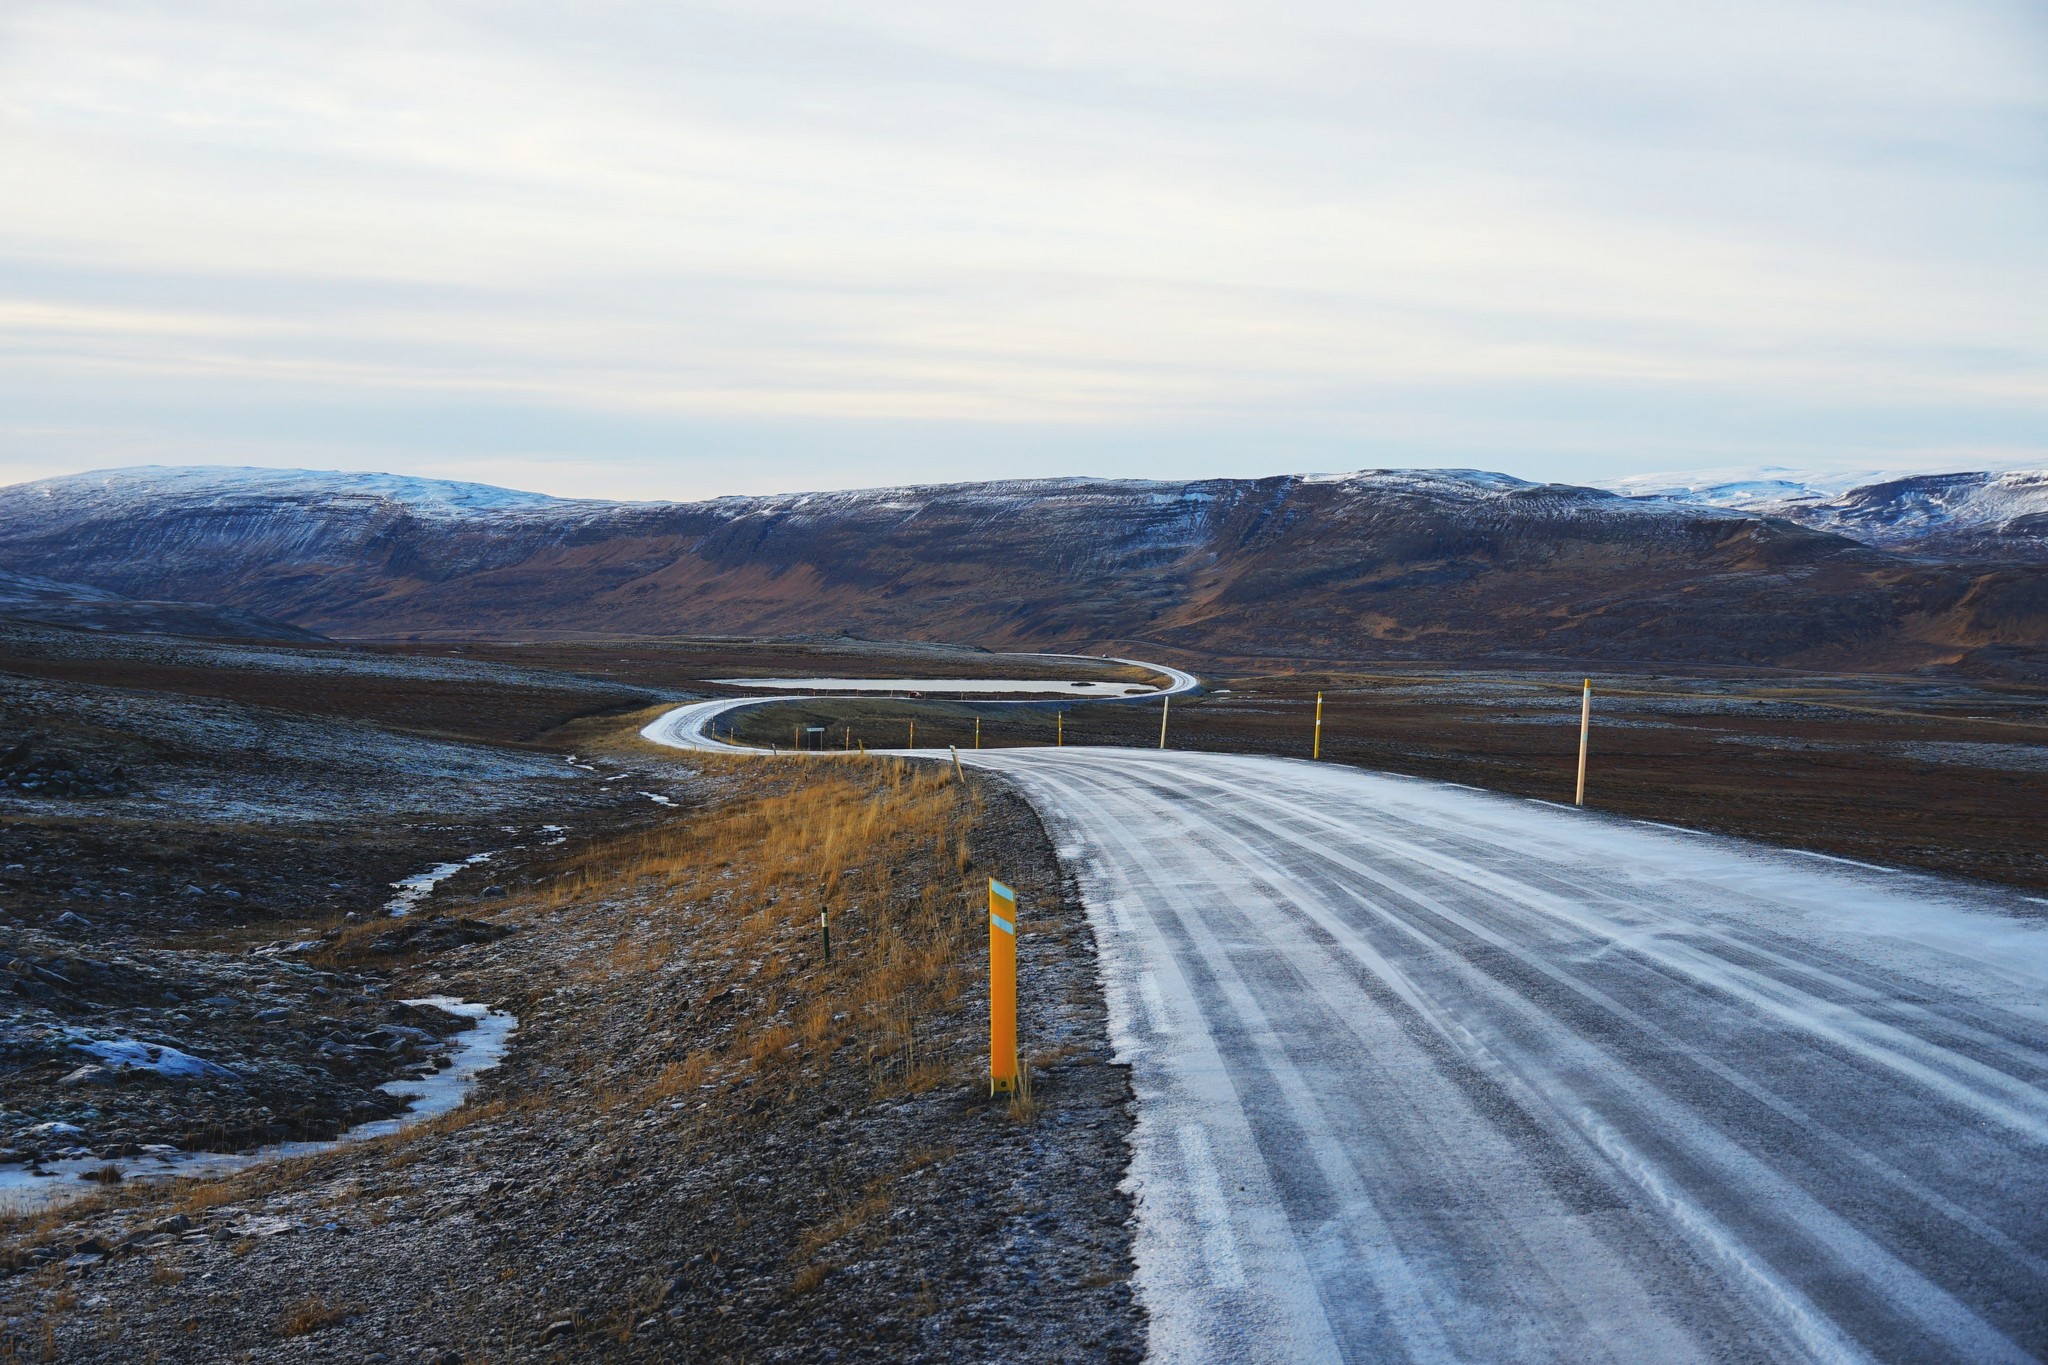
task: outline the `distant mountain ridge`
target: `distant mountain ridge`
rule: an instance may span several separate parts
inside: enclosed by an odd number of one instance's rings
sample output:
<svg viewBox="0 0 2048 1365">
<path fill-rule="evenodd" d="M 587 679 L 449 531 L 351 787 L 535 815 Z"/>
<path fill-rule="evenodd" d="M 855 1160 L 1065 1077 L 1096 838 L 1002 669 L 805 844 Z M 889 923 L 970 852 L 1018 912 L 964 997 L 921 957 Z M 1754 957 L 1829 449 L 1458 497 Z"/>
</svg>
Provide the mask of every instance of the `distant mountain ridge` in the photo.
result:
<svg viewBox="0 0 2048 1365">
<path fill-rule="evenodd" d="M 1618 481 L 1611 487 L 1629 497 L 1647 497 L 1789 519 L 1812 528 L 1839 533 L 1880 548 L 1951 558 L 2048 561 L 2048 470 L 2012 470 L 1913 474 L 1869 480 L 1822 481 L 1768 470 L 1733 479 L 1648 476 Z"/>
<path fill-rule="evenodd" d="M 139 597 L 216 602 L 338 636 L 833 632 L 1026 648 L 1182 647 L 1192 654 L 1324 658 L 1525 656 L 1890 667 L 1942 664 L 2027 670 L 2048 639 L 2048 566 L 1930 562 L 1857 543 L 1806 504 L 1783 516 L 1662 493 L 1636 497 L 1479 471 L 1398 471 L 1185 482 L 1049 479 L 659 503 L 586 501 L 388 475 L 189 468 L 115 470 L 0 488 L 0 567 Z M 1839 525 L 1908 526 L 1883 495 L 1828 511 Z"/>
</svg>

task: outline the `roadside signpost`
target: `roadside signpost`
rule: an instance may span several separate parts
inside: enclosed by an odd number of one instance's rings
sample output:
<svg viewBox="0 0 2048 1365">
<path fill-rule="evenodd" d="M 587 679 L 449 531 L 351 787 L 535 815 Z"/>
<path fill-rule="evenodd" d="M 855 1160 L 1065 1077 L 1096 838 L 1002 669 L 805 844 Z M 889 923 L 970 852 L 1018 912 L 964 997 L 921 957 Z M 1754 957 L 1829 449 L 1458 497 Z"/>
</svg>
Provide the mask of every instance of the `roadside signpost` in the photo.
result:
<svg viewBox="0 0 2048 1365">
<path fill-rule="evenodd" d="M 1323 693 L 1319 691 L 1316 698 L 1312 752 L 1312 758 L 1318 760 L 1320 756 L 1320 740 L 1322 728 L 1323 702 Z"/>
<path fill-rule="evenodd" d="M 1584 681 L 1575 805 L 1584 806 L 1586 782 L 1590 723 L 1590 703 L 1591 697 L 1590 678 Z"/>
<path fill-rule="evenodd" d="M 1162 697 L 1162 713 L 1158 748 L 1164 750 L 1167 746 L 1167 735 L 1168 719 L 1170 708 L 1170 696 Z"/>
<path fill-rule="evenodd" d="M 1016 892 L 1006 885 L 990 878 L 989 887 L 990 1001 L 990 1072 L 991 1094 L 1015 1092 L 1018 1080 L 1016 958 L 1017 915 Z"/>
</svg>

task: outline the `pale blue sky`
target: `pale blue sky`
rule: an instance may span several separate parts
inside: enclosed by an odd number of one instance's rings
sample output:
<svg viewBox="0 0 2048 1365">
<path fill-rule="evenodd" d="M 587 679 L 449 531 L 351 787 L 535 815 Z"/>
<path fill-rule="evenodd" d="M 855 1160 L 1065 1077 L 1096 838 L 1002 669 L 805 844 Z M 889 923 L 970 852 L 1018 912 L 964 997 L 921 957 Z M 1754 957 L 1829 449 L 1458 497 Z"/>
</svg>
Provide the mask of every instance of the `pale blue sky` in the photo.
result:
<svg viewBox="0 0 2048 1365">
<path fill-rule="evenodd" d="M 1464 464 L 1579 482 L 1653 470 L 1753 464 L 1968 467 L 2048 458 L 2048 10 L 1975 0 L 1689 0 L 1685 2 L 1044 0 L 1031 6 L 874 0 L 535 4 L 14 0 L 0 20 L 0 481 L 146 461 L 384 469 L 594 496 L 662 497 L 1059 473 L 1177 476 Z"/>
</svg>

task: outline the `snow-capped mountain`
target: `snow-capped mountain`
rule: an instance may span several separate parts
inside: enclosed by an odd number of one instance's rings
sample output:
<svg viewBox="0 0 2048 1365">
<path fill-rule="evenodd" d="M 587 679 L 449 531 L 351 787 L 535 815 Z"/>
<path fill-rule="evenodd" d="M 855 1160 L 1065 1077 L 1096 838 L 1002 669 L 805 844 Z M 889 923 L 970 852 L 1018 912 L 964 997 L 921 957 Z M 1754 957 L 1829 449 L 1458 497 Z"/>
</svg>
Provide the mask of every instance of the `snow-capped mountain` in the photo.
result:
<svg viewBox="0 0 2048 1365">
<path fill-rule="evenodd" d="M 1616 481 L 1609 488 L 1631 498 L 1705 506 L 1787 519 L 1887 549 L 1937 556 L 2009 560 L 2048 560 L 2048 469 L 1893 474 L 1814 474 L 1778 469 L 1719 471 L 1698 475 L 1647 475 Z"/>
<path fill-rule="evenodd" d="M 1584 658 L 1942 662 L 1987 646 L 2033 648 L 2047 640 L 2034 600 L 2046 570 L 2029 566 L 1997 574 L 1902 559 L 1802 522 L 1696 497 L 1541 484 L 1487 471 L 1397 471 L 1190 482 L 1048 479 L 646 504 L 574 500 L 392 476 L 283 471 L 137 468 L 0 488 L 0 566 L 140 598 L 218 602 L 340 636 L 834 632 L 1023 647 L 1183 646 L 1195 653 L 1291 657 L 1562 655 Z"/>
<path fill-rule="evenodd" d="M 333 507 L 397 505 L 416 517 L 451 519 L 498 516 L 533 510 L 553 511 L 578 505 L 571 500 L 475 483 L 437 480 L 373 472 L 316 471 L 235 466 L 145 466 L 104 470 L 20 486 L 51 502 L 112 513 L 131 505 L 157 506 L 169 499 L 195 505 L 228 506 L 252 501 Z"/>
</svg>

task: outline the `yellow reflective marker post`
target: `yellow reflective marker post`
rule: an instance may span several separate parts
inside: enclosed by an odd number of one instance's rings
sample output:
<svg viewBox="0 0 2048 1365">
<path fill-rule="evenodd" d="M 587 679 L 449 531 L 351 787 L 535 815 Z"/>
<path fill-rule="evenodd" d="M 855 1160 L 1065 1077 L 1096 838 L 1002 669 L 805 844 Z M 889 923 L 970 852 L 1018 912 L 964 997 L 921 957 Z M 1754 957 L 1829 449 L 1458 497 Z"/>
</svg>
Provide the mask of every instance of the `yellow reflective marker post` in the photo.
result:
<svg viewBox="0 0 2048 1365">
<path fill-rule="evenodd" d="M 1168 716 L 1170 708 L 1170 696 L 1162 698 L 1162 713 L 1158 748 L 1164 750 L 1167 746 L 1167 736 Z"/>
<path fill-rule="evenodd" d="M 909 727 L 907 748 L 915 750 L 915 724 L 914 719 L 908 722 Z"/>
<path fill-rule="evenodd" d="M 1590 723 L 1590 678 L 1584 684 L 1576 793 L 1575 804 L 1583 807 L 1585 794 Z"/>
<path fill-rule="evenodd" d="M 973 747 L 978 751 L 981 747 L 981 720 L 978 716 L 975 720 L 974 739 L 974 743 Z"/>
<path fill-rule="evenodd" d="M 1320 754 L 1320 739 L 1322 727 L 1323 693 L 1319 691 L 1316 699 L 1312 758 L 1319 760 Z"/>
<path fill-rule="evenodd" d="M 1056 747 L 1063 747 L 1063 711 L 1056 711 Z"/>
<path fill-rule="evenodd" d="M 991 1094 L 1014 1092 L 1018 1076 L 1016 1013 L 1017 992 L 1016 977 L 1017 893 L 1000 882 L 990 879 L 989 890 Z"/>
</svg>

